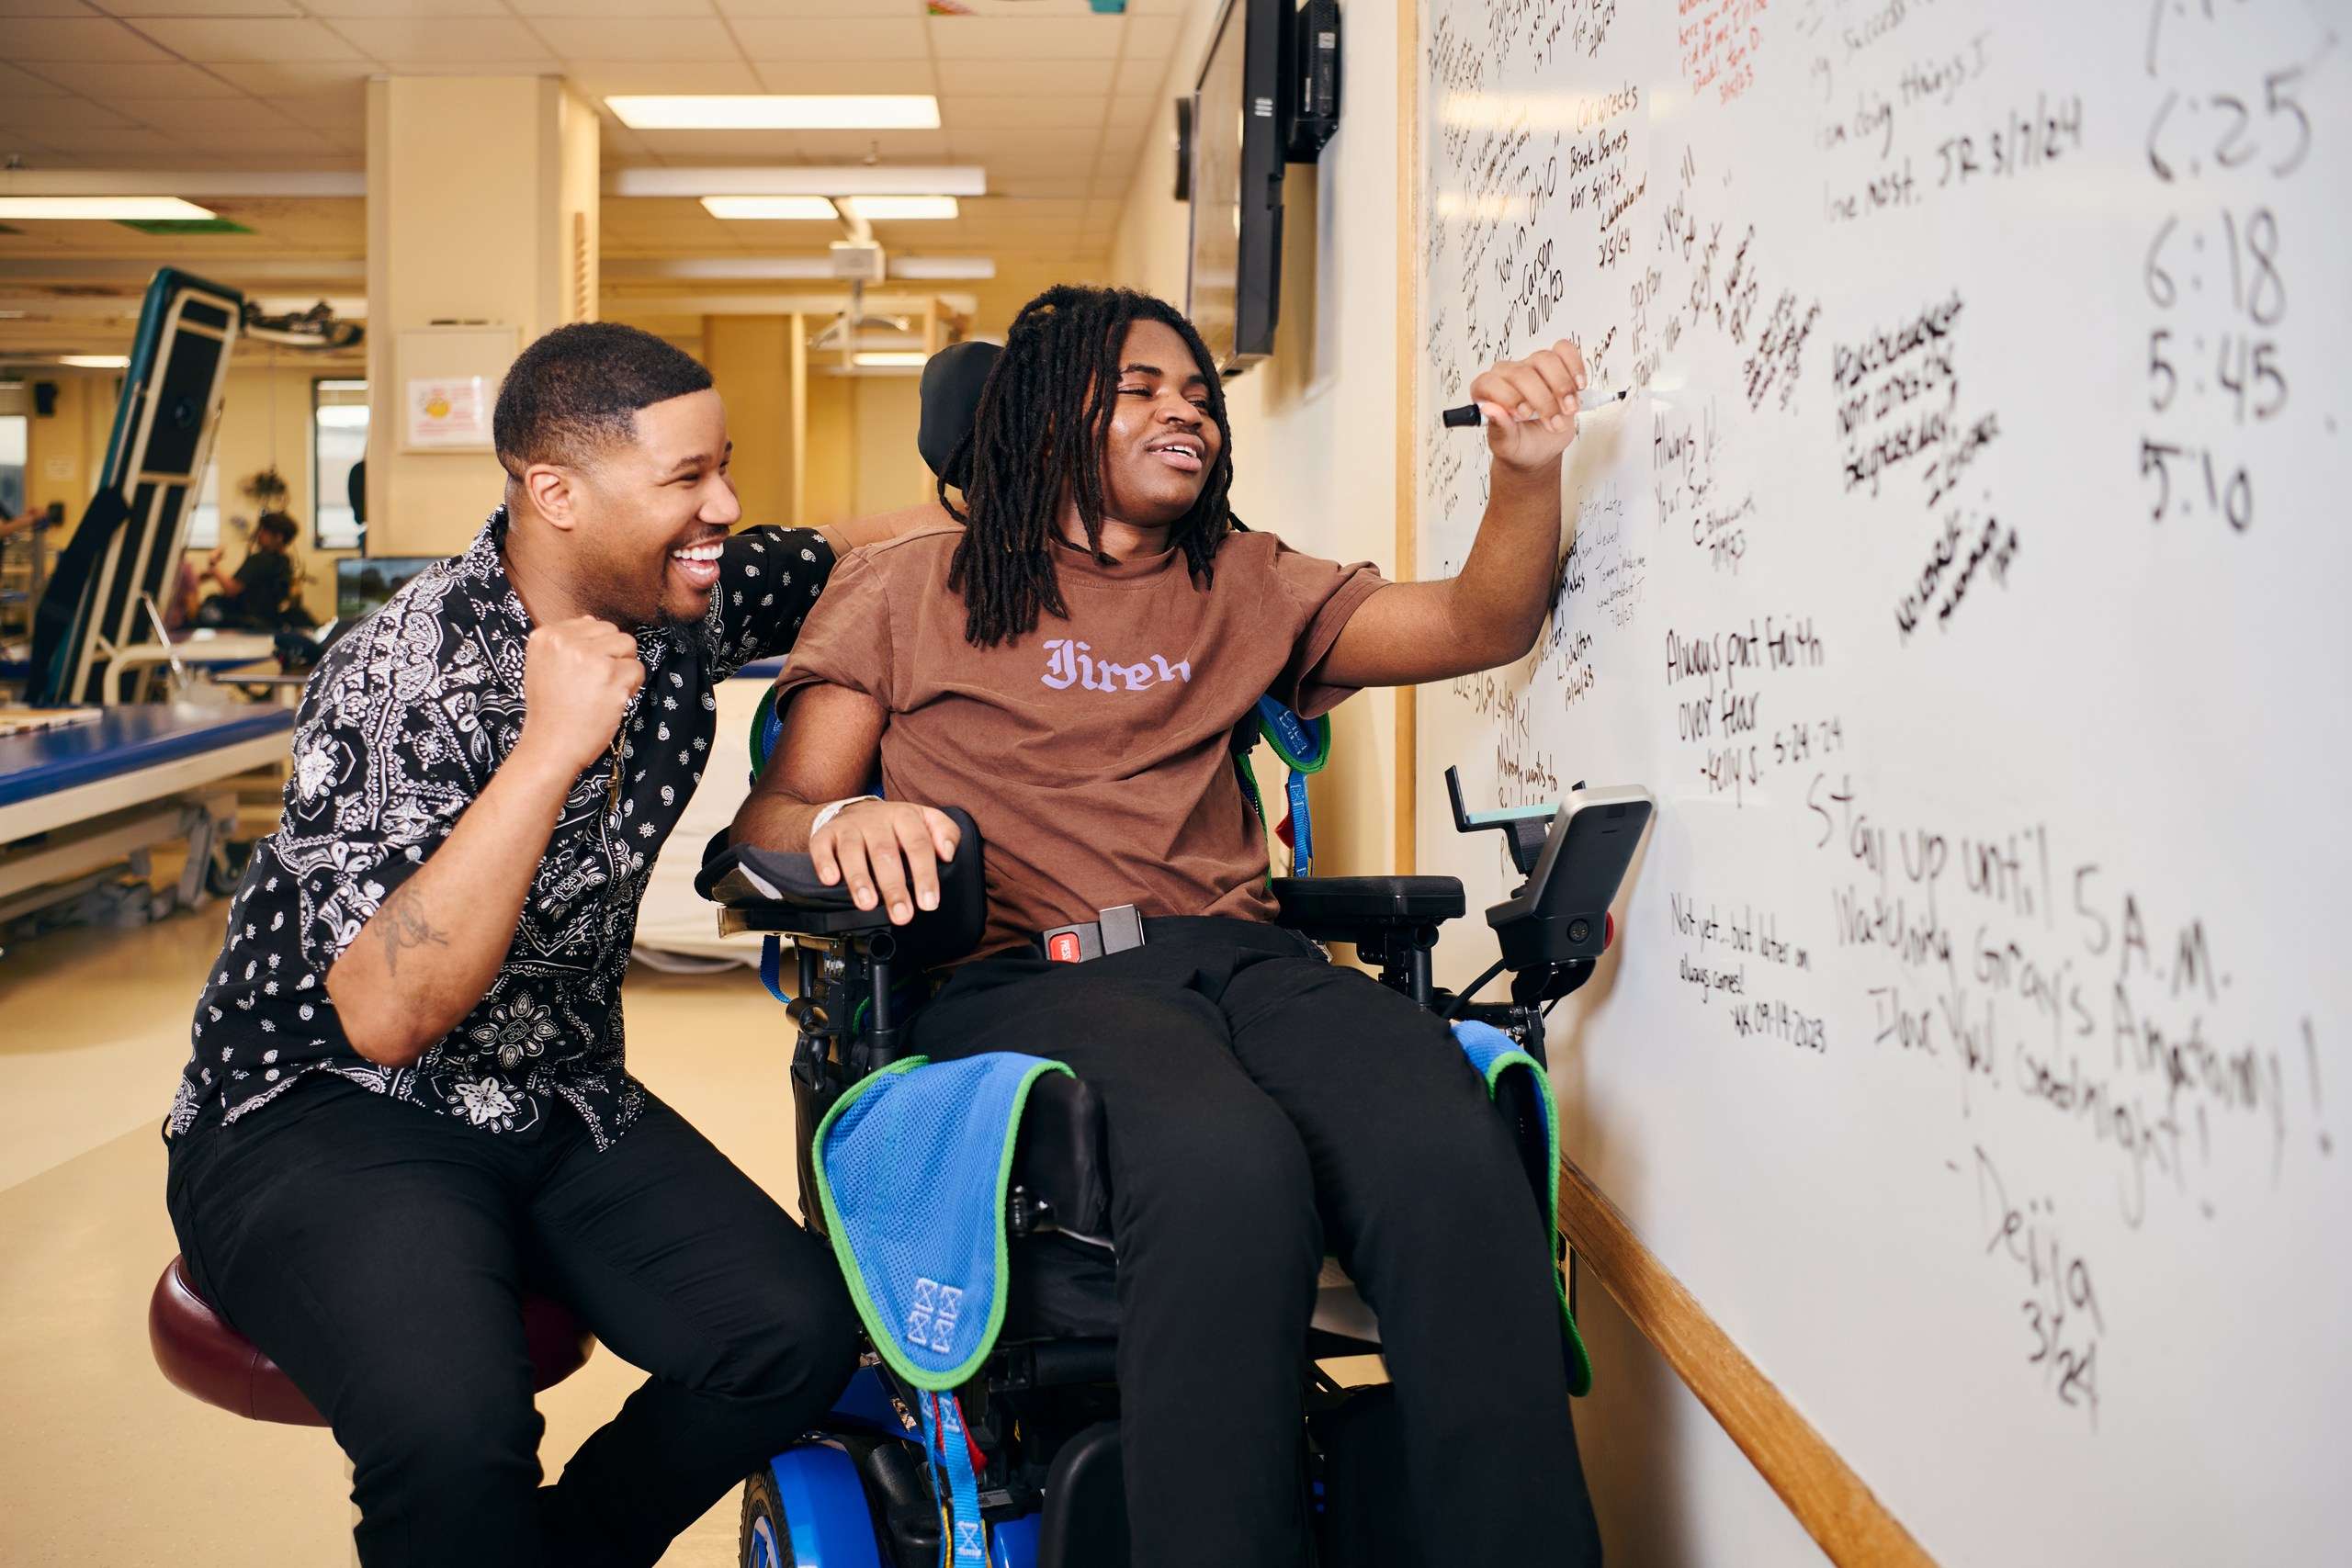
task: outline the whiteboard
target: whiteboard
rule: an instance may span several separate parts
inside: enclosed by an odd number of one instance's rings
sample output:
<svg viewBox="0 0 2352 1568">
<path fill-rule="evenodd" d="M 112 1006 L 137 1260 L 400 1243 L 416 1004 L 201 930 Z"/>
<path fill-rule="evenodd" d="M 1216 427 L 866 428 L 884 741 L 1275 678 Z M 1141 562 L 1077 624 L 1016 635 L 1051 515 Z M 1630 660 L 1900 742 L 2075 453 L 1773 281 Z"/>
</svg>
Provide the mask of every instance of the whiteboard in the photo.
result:
<svg viewBox="0 0 2352 1568">
<path fill-rule="evenodd" d="M 1540 645 L 1519 665 L 1423 692 L 1417 739 L 1424 776 L 1458 763 L 1473 807 L 1553 799 L 1576 782 L 1647 784 L 1660 804 L 1600 974 L 1554 1017 L 1554 1065 L 1576 1157 L 1660 1257 L 1934 1556 L 1948 1563 L 2352 1562 L 2352 992 L 2346 976 L 2347 669 L 2352 83 L 2345 6 L 2292 0 L 1422 0 L 1417 450 L 1419 571 L 1437 577 L 1464 559 L 1485 501 L 1482 438 L 1437 423 L 1485 364 L 1573 334 L 1600 386 L 1641 389 L 1625 405 L 1585 417 L 1563 479 L 1573 536 Z M 1419 870 L 1462 874 L 1476 905 L 1508 890 L 1498 837 L 1455 835 L 1440 789 L 1421 791 Z"/>
</svg>

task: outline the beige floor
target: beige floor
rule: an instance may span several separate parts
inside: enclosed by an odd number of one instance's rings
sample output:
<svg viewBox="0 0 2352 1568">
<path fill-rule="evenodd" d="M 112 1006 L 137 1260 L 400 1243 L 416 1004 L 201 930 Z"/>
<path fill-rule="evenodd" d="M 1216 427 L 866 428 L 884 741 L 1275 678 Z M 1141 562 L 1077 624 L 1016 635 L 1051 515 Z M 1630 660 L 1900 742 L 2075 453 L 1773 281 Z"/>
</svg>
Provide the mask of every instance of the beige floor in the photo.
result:
<svg viewBox="0 0 2352 1568">
<path fill-rule="evenodd" d="M 105 1562 L 167 1562 L 180 1568 L 317 1568 L 351 1560 L 342 1457 L 323 1431 L 244 1422 L 177 1393 L 153 1367 L 145 1337 L 144 1307 L 156 1274 L 175 1248 L 162 1202 L 164 1152 L 155 1130 L 187 1047 L 187 1023 L 199 979 L 220 940 L 220 906 L 139 930 L 63 931 L 10 949 L 0 961 L 0 1563 L 14 1568 Z M 628 982 L 632 1066 L 789 1207 L 795 1206 L 781 1013 L 747 970 L 714 977 L 667 976 L 638 968 Z M 548 1424 L 542 1461 L 551 1473 L 633 1388 L 639 1375 L 601 1347 L 585 1370 L 541 1399 Z M 663 1564 L 706 1568 L 734 1562 L 736 1500 L 731 1495 L 672 1549 Z"/>
</svg>

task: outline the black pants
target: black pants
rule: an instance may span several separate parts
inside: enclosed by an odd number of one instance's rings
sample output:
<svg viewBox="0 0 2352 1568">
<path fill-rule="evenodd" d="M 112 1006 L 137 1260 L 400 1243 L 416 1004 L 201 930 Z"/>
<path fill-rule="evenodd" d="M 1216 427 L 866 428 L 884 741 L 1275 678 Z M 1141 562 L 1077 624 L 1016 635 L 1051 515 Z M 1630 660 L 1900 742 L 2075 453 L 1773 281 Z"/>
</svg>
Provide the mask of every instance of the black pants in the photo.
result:
<svg viewBox="0 0 2352 1568">
<path fill-rule="evenodd" d="M 1306 1334 L 1324 1251 L 1335 1253 L 1375 1310 L 1404 1423 L 1415 1529 L 1428 1561 L 1469 1568 L 1538 1561 L 1563 1565 L 1599 1562 L 1598 1537 L 1574 1442 L 1549 1237 L 1504 1123 L 1442 1021 L 1360 973 L 1329 964 L 1297 935 L 1244 920 L 1170 921 L 1147 946 L 1074 966 L 1013 954 L 967 965 L 915 1019 L 915 1048 L 938 1057 L 1014 1049 L 1066 1060 L 1104 1101 L 1121 1323 L 1118 1359 L 1126 1490 L 1136 1564 L 1296 1565 L 1306 1551 L 1299 1472 Z"/>
<path fill-rule="evenodd" d="M 610 1149 L 597 1153 L 582 1122 L 560 1110 L 527 1133 L 494 1134 L 324 1076 L 227 1127 L 215 1102 L 171 1147 L 166 1201 L 194 1282 L 225 1318 L 281 1366 L 325 1416 L 354 1466 L 359 1554 L 369 1568 L 654 1563 L 671 1539 L 827 1409 L 854 1365 L 856 1323 L 832 1257 L 674 1111 L 656 1101 Z M 539 1436 L 518 1302 L 525 1280 L 567 1304 L 612 1352 L 653 1374 L 572 1458 L 558 1485 L 540 1491 Z"/>
</svg>

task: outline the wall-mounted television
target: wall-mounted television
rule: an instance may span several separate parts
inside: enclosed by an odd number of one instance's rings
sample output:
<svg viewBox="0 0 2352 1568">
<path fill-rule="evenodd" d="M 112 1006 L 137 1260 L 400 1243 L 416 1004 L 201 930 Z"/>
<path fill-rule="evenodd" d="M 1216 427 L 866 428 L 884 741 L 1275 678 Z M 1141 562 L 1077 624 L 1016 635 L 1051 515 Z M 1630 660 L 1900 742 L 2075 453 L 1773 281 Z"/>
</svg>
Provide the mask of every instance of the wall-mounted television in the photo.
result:
<svg viewBox="0 0 2352 1568">
<path fill-rule="evenodd" d="M 1340 17 L 1335 0 L 1225 0 L 1190 98 L 1178 101 L 1178 197 L 1191 201 L 1187 311 L 1223 373 L 1237 373 L 1271 354 L 1279 313 L 1285 164 L 1314 162 L 1338 125 Z"/>
<path fill-rule="evenodd" d="M 1222 372 L 1243 370 L 1272 352 L 1279 305 L 1284 152 L 1279 112 L 1283 25 L 1288 0 L 1227 0 L 1204 56 L 1193 94 L 1190 130 L 1190 264 L 1186 310 Z"/>
</svg>

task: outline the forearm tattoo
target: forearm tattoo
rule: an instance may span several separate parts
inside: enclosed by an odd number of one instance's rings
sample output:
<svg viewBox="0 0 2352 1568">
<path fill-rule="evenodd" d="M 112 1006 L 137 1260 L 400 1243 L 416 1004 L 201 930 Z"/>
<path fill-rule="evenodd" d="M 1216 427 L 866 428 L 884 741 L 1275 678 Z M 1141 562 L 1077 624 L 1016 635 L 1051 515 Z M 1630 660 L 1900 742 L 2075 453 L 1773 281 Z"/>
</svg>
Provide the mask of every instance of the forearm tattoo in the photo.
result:
<svg viewBox="0 0 2352 1568">
<path fill-rule="evenodd" d="M 405 949 L 448 945 L 447 933 L 431 924 L 413 887 L 400 887 L 381 905 L 372 924 L 381 929 L 381 943 L 388 972 L 396 976 L 400 954 Z"/>
</svg>

